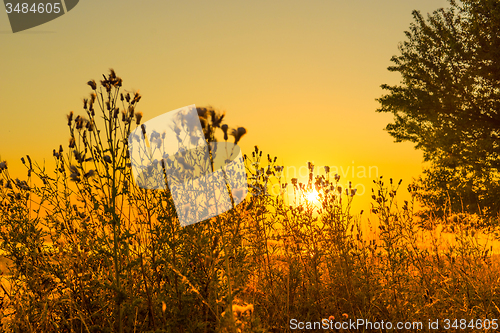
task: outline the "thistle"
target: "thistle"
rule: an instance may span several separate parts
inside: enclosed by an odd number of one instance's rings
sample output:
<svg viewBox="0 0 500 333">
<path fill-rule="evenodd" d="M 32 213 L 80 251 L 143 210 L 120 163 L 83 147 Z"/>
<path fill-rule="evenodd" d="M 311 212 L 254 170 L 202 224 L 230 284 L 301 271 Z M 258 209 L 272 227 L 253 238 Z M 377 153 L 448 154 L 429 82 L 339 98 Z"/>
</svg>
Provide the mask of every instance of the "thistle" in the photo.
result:
<svg viewBox="0 0 500 333">
<path fill-rule="evenodd" d="M 234 143 L 235 144 L 236 144 L 240 141 L 241 137 L 247 133 L 246 129 L 243 127 L 238 127 L 237 129 L 233 129 L 231 133 L 231 135 L 235 138 Z"/>
</svg>

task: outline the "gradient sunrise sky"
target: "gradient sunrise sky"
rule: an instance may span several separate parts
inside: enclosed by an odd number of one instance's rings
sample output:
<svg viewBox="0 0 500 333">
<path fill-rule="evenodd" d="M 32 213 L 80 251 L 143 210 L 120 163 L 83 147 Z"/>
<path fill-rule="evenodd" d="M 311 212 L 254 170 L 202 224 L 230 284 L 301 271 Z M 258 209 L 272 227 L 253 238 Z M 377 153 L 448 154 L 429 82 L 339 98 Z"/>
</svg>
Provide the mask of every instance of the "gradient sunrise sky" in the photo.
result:
<svg viewBox="0 0 500 333">
<path fill-rule="evenodd" d="M 336 166 L 346 177 L 341 182 L 351 181 L 367 192 L 358 201 L 364 205 L 369 202 L 371 182 L 368 167 L 387 178 L 403 179 L 405 186 L 422 171 L 422 153 L 414 150 L 412 143 L 396 143 L 383 129 L 393 116 L 374 112 L 379 106 L 375 99 L 383 94 L 381 83 L 396 84 L 400 79 L 399 75 L 388 71 L 391 56 L 398 54 L 397 44 L 405 40 L 404 32 L 410 25 L 414 8 L 426 14 L 449 4 L 444 0 L 359 0 L 201 1 L 111 1 L 82 0 L 72 11 L 53 21 L 26 31 L 12 34 L 6 12 L 0 15 L 0 98 L 1 102 L 0 159 L 8 161 L 11 174 L 25 175 L 20 160 L 26 153 L 39 162 L 52 159 L 52 149 L 68 142 L 66 115 L 69 111 L 82 112 L 82 99 L 91 93 L 86 81 L 99 78 L 112 67 L 124 81 L 124 90 L 139 90 L 143 97 L 137 110 L 144 112 L 144 121 L 186 105 L 211 106 L 227 112 L 226 119 L 229 126 L 245 126 L 249 132 L 240 142 L 244 153 L 250 153 L 255 145 L 278 159 L 278 163 L 299 168 L 311 161 L 318 166 Z M 366 178 L 359 174 L 360 168 L 366 168 Z"/>
</svg>

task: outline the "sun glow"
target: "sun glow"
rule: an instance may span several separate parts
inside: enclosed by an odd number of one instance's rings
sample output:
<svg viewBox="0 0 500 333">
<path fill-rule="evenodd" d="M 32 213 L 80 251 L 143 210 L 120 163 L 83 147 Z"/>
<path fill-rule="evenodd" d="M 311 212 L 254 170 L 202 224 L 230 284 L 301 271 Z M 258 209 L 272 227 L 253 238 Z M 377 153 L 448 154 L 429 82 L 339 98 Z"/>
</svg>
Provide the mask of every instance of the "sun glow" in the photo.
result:
<svg viewBox="0 0 500 333">
<path fill-rule="evenodd" d="M 307 192 L 305 196 L 307 201 L 313 203 L 319 202 L 319 194 L 316 190 L 312 190 L 312 191 Z"/>
</svg>

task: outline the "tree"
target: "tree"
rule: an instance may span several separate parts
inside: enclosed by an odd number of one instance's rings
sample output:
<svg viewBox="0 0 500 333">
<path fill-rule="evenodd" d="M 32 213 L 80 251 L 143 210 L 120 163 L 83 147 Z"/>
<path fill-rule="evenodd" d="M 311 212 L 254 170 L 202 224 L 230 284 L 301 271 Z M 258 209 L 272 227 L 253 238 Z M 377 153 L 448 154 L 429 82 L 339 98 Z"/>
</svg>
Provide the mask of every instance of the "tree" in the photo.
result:
<svg viewBox="0 0 500 333">
<path fill-rule="evenodd" d="M 419 182 L 423 190 L 421 198 L 424 203 L 436 208 L 435 213 L 445 214 L 445 202 L 451 210 L 475 213 L 491 217 L 500 212 L 500 187 L 499 183 L 500 159 L 500 2 L 496 0 L 465 0 L 461 2 L 450 0 L 450 8 L 436 10 L 425 19 L 419 11 L 413 11 L 414 21 L 406 32 L 407 40 L 399 45 L 400 55 L 391 57 L 393 64 L 387 70 L 400 73 L 402 77 L 400 84 L 392 86 L 385 84 L 381 87 L 389 92 L 377 100 L 382 105 L 376 112 L 388 112 L 394 114 L 394 122 L 387 125 L 386 129 L 398 142 L 407 141 L 416 143 L 415 148 L 423 150 L 425 159 L 432 166 L 425 171 L 425 178 L 421 178 Z"/>
</svg>

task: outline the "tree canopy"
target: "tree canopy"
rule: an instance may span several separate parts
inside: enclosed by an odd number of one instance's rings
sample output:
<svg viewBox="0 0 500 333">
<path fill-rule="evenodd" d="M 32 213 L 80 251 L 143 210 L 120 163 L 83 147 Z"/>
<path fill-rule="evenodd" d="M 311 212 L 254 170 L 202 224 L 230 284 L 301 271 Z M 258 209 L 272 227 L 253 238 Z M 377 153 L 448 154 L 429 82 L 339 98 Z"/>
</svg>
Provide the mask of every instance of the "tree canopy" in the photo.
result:
<svg viewBox="0 0 500 333">
<path fill-rule="evenodd" d="M 394 122 L 387 125 L 386 129 L 398 142 L 405 141 L 415 142 L 417 148 L 423 151 L 425 160 L 431 162 L 432 167 L 426 170 L 426 179 L 420 179 L 425 191 L 422 195 L 424 202 L 439 207 L 448 202 L 450 208 L 494 216 L 499 213 L 500 189 L 499 182 L 500 160 L 500 2 L 496 0 L 464 0 L 460 2 L 450 0 L 450 8 L 437 10 L 425 17 L 418 11 L 413 12 L 414 21 L 405 33 L 407 39 L 399 45 L 400 54 L 392 57 L 389 71 L 400 73 L 402 78 L 399 85 L 381 85 L 387 93 L 378 99 L 380 106 L 377 112 L 388 112 L 394 114 Z"/>
</svg>

